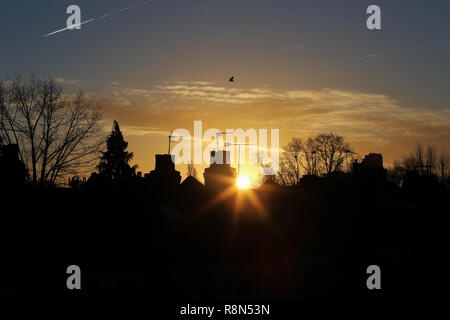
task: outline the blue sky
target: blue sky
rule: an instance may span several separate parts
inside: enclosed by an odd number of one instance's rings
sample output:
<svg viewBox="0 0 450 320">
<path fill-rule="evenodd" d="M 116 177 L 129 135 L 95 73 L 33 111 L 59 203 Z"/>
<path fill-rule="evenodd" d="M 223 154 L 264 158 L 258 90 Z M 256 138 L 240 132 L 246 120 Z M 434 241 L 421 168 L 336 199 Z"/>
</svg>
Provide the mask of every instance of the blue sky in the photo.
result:
<svg viewBox="0 0 450 320">
<path fill-rule="evenodd" d="M 270 90 L 261 100 L 285 99 L 292 92 L 303 90 L 303 96 L 308 92 L 323 103 L 337 96 L 325 90 L 352 93 L 350 106 L 361 100 L 367 105 L 380 94 L 387 103 L 384 116 L 389 118 L 387 105 L 394 104 L 407 118 L 397 115 L 399 121 L 419 121 L 431 118 L 445 121 L 421 132 L 418 128 L 406 134 L 413 137 L 402 142 L 392 142 L 387 136 L 381 149 L 393 159 L 399 155 L 394 152 L 396 144 L 421 140 L 433 142 L 433 134 L 437 144 L 448 145 L 448 120 L 450 105 L 450 1 L 443 0 L 425 1 L 411 0 L 407 1 L 313 0 L 155 0 L 144 4 L 145 0 L 51 0 L 41 1 L 1 0 L 0 38 L 2 42 L 0 53 L 0 74 L 2 78 L 14 73 L 50 75 L 60 79 L 71 89 L 80 89 L 109 99 L 115 96 L 133 106 L 132 110 L 151 114 L 163 104 L 166 108 L 196 109 L 198 118 L 207 113 L 205 108 L 217 108 L 223 102 L 211 98 L 210 93 L 227 87 L 226 76 L 233 75 L 238 79 L 234 88 L 242 93 L 254 90 Z M 320 126 L 315 123 L 299 133 L 305 134 L 328 129 L 347 134 L 357 146 L 369 145 L 372 149 L 380 145 L 380 128 L 370 136 L 359 127 L 346 126 L 347 119 L 337 119 L 335 114 Z M 74 3 L 81 7 L 83 21 L 135 5 L 143 5 L 107 18 L 84 25 L 80 31 L 66 31 L 47 38 L 42 35 L 65 27 L 66 7 Z M 170 124 L 149 115 L 147 126 L 112 107 L 105 115 L 124 121 L 125 127 L 166 131 Z M 382 30 L 371 31 L 366 28 L 366 8 L 373 3 L 379 5 L 382 13 Z M 131 145 L 139 149 L 145 138 L 138 135 L 131 137 Z M 194 95 L 169 86 L 176 83 L 185 85 Z M 292 125 L 286 129 L 286 138 L 299 131 Z M 211 125 L 236 126 L 232 118 L 227 124 L 210 121 Z M 198 81 L 211 84 L 200 89 L 192 84 Z M 173 126 L 190 126 L 192 122 L 184 124 L 181 119 Z M 261 122 L 271 117 L 268 110 L 261 118 Z M 364 115 L 371 118 L 370 126 L 378 121 L 371 115 Z M 280 115 L 279 126 L 288 125 Z M 410 119 L 411 114 L 417 114 L 416 119 Z M 294 106 L 304 106 L 297 101 Z M 442 131 L 435 133 L 436 126 Z"/>
<path fill-rule="evenodd" d="M 88 85 L 101 86 L 115 80 L 146 86 L 175 77 L 190 79 L 221 80 L 225 73 L 239 74 L 244 86 L 270 85 L 284 88 L 302 86 L 310 88 L 338 87 L 389 94 L 412 106 L 440 108 L 449 106 L 450 92 L 447 88 L 450 81 L 450 1 L 376 1 L 382 10 L 382 31 L 370 31 L 365 28 L 365 8 L 373 2 L 348 0 L 342 1 L 303 1 L 163 0 L 157 0 L 115 16 L 83 26 L 82 31 L 68 31 L 45 39 L 41 35 L 64 27 L 67 16 L 65 10 L 69 4 L 77 4 L 81 7 L 83 21 L 126 7 L 144 3 L 144 0 L 36 1 L 2 1 L 1 10 L 0 34 L 3 44 L 0 54 L 2 76 L 16 72 L 46 74 L 86 81 Z M 359 60 L 357 58 L 371 55 L 376 57 Z"/>
</svg>

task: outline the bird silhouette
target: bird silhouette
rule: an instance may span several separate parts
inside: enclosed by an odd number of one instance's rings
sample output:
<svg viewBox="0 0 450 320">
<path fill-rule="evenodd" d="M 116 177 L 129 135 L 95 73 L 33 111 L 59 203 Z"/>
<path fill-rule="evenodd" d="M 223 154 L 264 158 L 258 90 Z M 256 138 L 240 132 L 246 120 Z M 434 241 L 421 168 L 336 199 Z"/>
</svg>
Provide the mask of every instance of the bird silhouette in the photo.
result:
<svg viewBox="0 0 450 320">
<path fill-rule="evenodd" d="M 234 82 L 234 76 L 230 77 L 229 81 L 232 82 Z"/>
</svg>

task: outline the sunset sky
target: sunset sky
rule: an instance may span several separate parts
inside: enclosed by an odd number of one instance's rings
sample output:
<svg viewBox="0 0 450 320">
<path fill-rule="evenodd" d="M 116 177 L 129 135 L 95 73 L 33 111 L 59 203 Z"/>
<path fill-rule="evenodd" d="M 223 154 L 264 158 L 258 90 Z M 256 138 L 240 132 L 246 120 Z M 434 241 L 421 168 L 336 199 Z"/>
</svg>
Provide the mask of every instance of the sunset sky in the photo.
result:
<svg viewBox="0 0 450 320">
<path fill-rule="evenodd" d="M 411 151 L 417 141 L 450 149 L 450 1 L 401 0 L 397 1 L 323 0 L 155 0 L 151 2 L 143 0 L 51 0 L 45 1 L 1 0 L 0 38 L 2 42 L 0 53 L 0 76 L 4 78 L 15 73 L 53 76 L 71 92 L 83 90 L 102 102 L 105 130 L 110 131 L 113 119 L 119 122 L 140 170 L 148 173 L 154 166 L 154 153 L 167 153 L 167 132 L 172 129 L 185 128 L 193 132 L 193 120 L 202 120 L 204 129 L 280 128 L 280 146 L 285 145 L 292 136 L 306 137 L 322 132 L 334 132 L 344 136 L 361 156 L 370 152 L 383 153 L 387 166 Z M 83 20 L 108 16 L 83 25 L 81 30 L 69 30 L 47 37 L 43 35 L 65 27 L 67 17 L 66 8 L 72 4 L 80 5 Z M 382 13 L 382 30 L 369 31 L 366 27 L 366 8 L 373 3 L 379 5 Z M 237 80 L 232 83 L 227 81 L 232 74 Z"/>
</svg>

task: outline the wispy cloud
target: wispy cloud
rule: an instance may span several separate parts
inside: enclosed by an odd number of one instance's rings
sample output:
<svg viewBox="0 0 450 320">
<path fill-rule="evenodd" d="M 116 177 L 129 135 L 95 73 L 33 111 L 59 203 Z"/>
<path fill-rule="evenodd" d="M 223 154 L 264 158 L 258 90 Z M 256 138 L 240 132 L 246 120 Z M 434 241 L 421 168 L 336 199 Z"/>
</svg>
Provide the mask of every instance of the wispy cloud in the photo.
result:
<svg viewBox="0 0 450 320">
<path fill-rule="evenodd" d="M 358 60 L 356 61 L 362 60 L 374 58 L 379 56 L 376 54 L 370 54 L 365 56 L 355 58 L 352 60 Z"/>
<path fill-rule="evenodd" d="M 135 88 L 118 84 L 111 86 L 105 96 L 105 114 L 107 118 L 119 120 L 123 126 L 133 128 L 129 132 L 140 136 L 156 131 L 164 132 L 174 128 L 190 128 L 194 120 L 202 120 L 207 128 L 231 129 L 236 128 L 280 128 L 281 145 L 285 144 L 290 137 L 314 135 L 320 132 L 335 132 L 348 138 L 359 152 L 381 152 L 387 154 L 387 159 L 401 156 L 402 152 L 408 152 L 408 148 L 419 140 L 437 145 L 449 144 L 450 140 L 450 109 L 434 110 L 408 108 L 399 104 L 395 99 L 383 94 L 349 91 L 327 88 L 316 90 L 277 90 L 269 88 L 240 88 L 215 85 L 207 81 L 181 82 L 175 81 L 158 85 L 151 88 Z"/>
<path fill-rule="evenodd" d="M 78 86 L 82 84 L 81 80 L 77 80 L 64 78 L 56 78 L 55 80 L 57 83 L 69 85 L 74 86 Z"/>
<path fill-rule="evenodd" d="M 196 83 L 175 83 L 156 85 L 150 89 L 114 87 L 110 97 L 122 105 L 113 112 L 128 113 L 127 118 L 133 123 L 131 114 L 137 111 L 134 124 L 152 120 L 164 125 L 173 122 L 175 126 L 187 125 L 188 119 L 205 120 L 212 123 L 222 123 L 231 122 L 235 125 L 241 125 L 249 127 L 270 125 L 287 131 L 307 134 L 325 131 L 337 131 L 358 139 L 387 139 L 398 136 L 434 138 L 450 135 L 450 110 L 419 110 L 400 106 L 397 101 L 386 95 L 324 88 L 320 90 L 297 90 L 283 91 L 266 88 L 234 88 L 215 86 L 208 82 L 203 85 Z M 165 103 L 157 106 L 157 101 L 165 101 Z"/>
</svg>

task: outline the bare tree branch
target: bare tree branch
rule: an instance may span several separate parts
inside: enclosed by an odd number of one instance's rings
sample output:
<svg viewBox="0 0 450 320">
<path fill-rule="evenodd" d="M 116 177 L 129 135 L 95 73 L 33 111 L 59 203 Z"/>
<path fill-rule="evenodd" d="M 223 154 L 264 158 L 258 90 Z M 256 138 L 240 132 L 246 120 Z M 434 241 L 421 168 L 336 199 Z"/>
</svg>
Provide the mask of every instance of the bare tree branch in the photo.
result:
<svg viewBox="0 0 450 320">
<path fill-rule="evenodd" d="M 0 143 L 17 143 L 20 148 L 20 156 L 31 175 L 31 182 L 35 185 L 42 185 L 53 184 L 67 175 L 74 174 L 86 167 L 92 167 L 102 144 L 98 124 L 100 114 L 97 107 L 81 93 L 73 98 L 68 98 L 64 95 L 62 86 L 57 84 L 53 78 L 40 78 L 32 77 L 24 80 L 21 76 L 16 76 L 8 81 L 0 81 Z"/>
</svg>

